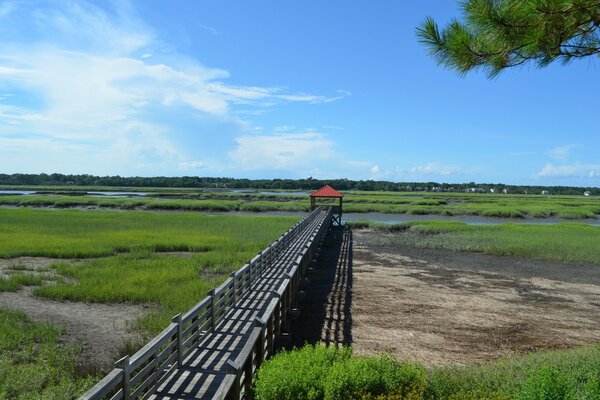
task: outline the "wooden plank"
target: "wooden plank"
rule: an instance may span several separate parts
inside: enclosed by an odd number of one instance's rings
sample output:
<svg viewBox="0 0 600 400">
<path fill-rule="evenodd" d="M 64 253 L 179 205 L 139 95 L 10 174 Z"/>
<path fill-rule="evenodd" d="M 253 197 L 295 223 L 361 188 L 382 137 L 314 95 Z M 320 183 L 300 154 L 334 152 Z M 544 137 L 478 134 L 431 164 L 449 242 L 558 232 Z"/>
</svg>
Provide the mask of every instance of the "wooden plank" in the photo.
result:
<svg viewBox="0 0 600 400">
<path fill-rule="evenodd" d="M 177 331 L 177 324 L 172 323 L 164 330 L 141 349 L 132 356 L 130 360 L 130 365 L 132 371 L 137 369 L 153 355 L 157 352 L 160 347 L 168 342 L 170 342 Z"/>
<path fill-rule="evenodd" d="M 118 387 L 122 383 L 123 369 L 114 369 L 101 380 L 93 387 L 87 392 L 80 397 L 80 400 L 98 400 L 103 398 Z"/>
<path fill-rule="evenodd" d="M 211 300 L 209 297 L 206 297 L 203 299 L 195 305 L 187 312 L 182 315 L 182 322 L 183 324 L 187 324 L 192 318 L 201 316 L 202 311 L 206 310 L 210 304 Z"/>
<path fill-rule="evenodd" d="M 211 292 L 214 296 L 208 296 L 182 315 L 180 324 L 175 323 L 168 327 L 131 358 L 128 371 L 135 371 L 141 368 L 130 380 L 136 396 L 143 395 L 143 399 L 156 398 L 168 399 L 207 398 L 224 399 L 229 395 L 234 384 L 249 387 L 254 373 L 262 358 L 271 354 L 270 346 L 285 318 L 285 314 L 300 284 L 302 269 L 314 254 L 318 243 L 330 223 L 331 209 L 325 213 L 317 209 L 307 216 L 228 278 L 225 282 Z M 225 365 L 234 357 L 232 364 L 239 366 L 237 375 L 225 374 Z M 108 375 L 99 385 L 106 388 L 114 384 L 113 391 L 120 385 L 121 379 L 109 382 Z M 253 327 L 254 319 L 260 315 L 263 321 L 260 327 Z M 179 327 L 180 342 L 172 339 L 177 332 Z M 177 359 L 183 360 L 180 368 L 175 368 Z M 104 398 L 100 397 L 82 398 L 88 400 Z M 120 398 L 117 392 L 115 399 Z"/>
</svg>

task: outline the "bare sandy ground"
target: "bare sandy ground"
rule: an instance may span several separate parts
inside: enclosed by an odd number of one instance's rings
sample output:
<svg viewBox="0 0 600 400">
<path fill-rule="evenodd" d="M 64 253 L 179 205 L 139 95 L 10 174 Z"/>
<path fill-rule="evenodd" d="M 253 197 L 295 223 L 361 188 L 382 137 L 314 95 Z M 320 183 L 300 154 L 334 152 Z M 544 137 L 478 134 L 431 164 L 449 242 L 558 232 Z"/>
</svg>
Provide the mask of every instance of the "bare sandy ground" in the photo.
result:
<svg viewBox="0 0 600 400">
<path fill-rule="evenodd" d="M 307 276 L 310 281 L 304 301 L 300 302 L 301 315 L 292 325 L 293 339 L 290 346 L 301 346 L 305 343 L 351 344 L 356 354 L 369 355 L 390 353 L 401 359 L 419 361 L 429 366 L 453 364 L 461 365 L 486 362 L 504 356 L 542 350 L 567 348 L 600 342 L 600 266 L 562 264 L 515 257 L 504 257 L 473 253 L 409 247 L 398 244 L 394 235 L 368 230 L 343 231 L 339 229 L 326 243 L 317 262 Z"/>
<path fill-rule="evenodd" d="M 151 310 L 145 307 L 125 304 L 102 304 L 60 301 L 56 301 L 32 296 L 33 288 L 25 287 L 18 292 L 0 292 L 0 307 L 24 311 L 31 320 L 43 322 L 49 322 L 64 328 L 61 338 L 64 342 L 81 346 L 82 351 L 80 361 L 83 366 L 92 370 L 99 368 L 110 368 L 126 342 L 137 342 L 140 338 L 130 329 L 132 322 Z M 0 275 L 6 275 L 11 273 L 10 266 L 15 265 L 25 265 L 29 270 L 16 272 L 34 274 L 38 273 L 46 278 L 51 279 L 54 273 L 47 270 L 48 266 L 61 260 L 39 257 L 20 257 L 11 259 L 0 259 Z"/>
<path fill-rule="evenodd" d="M 506 355 L 549 349 L 566 348 L 600 342 L 600 267 L 546 262 L 513 257 L 503 257 L 443 250 L 406 248 L 394 243 L 392 235 L 371 231 L 354 231 L 352 274 L 352 345 L 357 354 L 393 353 L 402 359 L 418 360 L 427 365 L 481 363 Z"/>
</svg>

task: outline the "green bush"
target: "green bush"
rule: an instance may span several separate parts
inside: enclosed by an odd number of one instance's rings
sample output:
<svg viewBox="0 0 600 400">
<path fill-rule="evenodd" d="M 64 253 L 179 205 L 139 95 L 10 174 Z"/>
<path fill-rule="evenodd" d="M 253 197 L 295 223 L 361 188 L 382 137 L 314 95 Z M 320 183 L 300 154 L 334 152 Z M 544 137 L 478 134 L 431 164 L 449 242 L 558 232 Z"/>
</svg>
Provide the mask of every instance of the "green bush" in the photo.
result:
<svg viewBox="0 0 600 400">
<path fill-rule="evenodd" d="M 565 400 L 568 390 L 568 385 L 563 375 L 559 374 L 557 370 L 550 366 L 544 366 L 529 376 L 525 382 L 518 398 L 520 400 Z"/>
<path fill-rule="evenodd" d="M 406 363 L 400 363 L 389 356 L 383 356 L 379 358 L 351 358 L 335 364 L 330 370 L 325 383 L 325 400 L 359 399 L 369 395 L 373 396 L 393 394 L 402 398 L 410 397 L 416 399 L 421 399 L 426 386 L 424 369 L 417 365 Z"/>
<path fill-rule="evenodd" d="M 263 365 L 258 372 L 255 387 L 255 400 L 262 400 L 299 399 L 314 400 L 323 399 L 325 388 L 325 382 L 333 364 L 349 359 L 352 351 L 348 348 L 339 349 L 334 347 L 306 346 L 300 351 L 282 352 L 273 359 Z"/>
<path fill-rule="evenodd" d="M 399 362 L 389 356 L 375 357 L 353 357 L 350 349 L 338 350 L 321 347 L 308 347 L 279 355 L 264 363 L 259 371 L 256 386 L 256 399 L 263 400 L 319 399 L 328 400 L 349 399 L 372 400 L 594 400 L 600 399 L 600 344 L 570 350 L 536 353 L 524 356 L 507 357 L 482 365 L 438 367 L 426 370 L 418 364 Z"/>
</svg>

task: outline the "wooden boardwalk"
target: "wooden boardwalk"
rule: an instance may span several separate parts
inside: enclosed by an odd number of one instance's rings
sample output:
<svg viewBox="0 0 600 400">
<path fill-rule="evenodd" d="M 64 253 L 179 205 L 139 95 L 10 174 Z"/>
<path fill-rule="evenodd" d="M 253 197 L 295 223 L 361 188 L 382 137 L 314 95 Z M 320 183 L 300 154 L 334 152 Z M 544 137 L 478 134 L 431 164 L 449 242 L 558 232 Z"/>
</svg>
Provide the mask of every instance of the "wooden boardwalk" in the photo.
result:
<svg viewBox="0 0 600 400">
<path fill-rule="evenodd" d="M 318 250 L 320 243 L 331 224 L 332 213 L 330 207 L 314 211 L 244 266 L 185 314 L 174 317 L 171 325 L 134 355 L 119 360 L 115 369 L 80 399 L 240 399 L 248 392 L 255 372 L 262 361 L 272 355 L 276 338 L 289 333 L 289 321 L 298 314 L 294 308 L 297 292 L 301 290 L 305 273 Z"/>
</svg>

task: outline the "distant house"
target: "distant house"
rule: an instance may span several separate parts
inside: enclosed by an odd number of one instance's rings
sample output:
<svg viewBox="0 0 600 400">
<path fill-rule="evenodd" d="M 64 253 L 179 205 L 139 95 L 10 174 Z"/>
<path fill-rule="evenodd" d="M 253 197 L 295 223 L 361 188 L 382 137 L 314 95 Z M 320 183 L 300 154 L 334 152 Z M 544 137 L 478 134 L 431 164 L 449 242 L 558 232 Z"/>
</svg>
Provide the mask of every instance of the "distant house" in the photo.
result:
<svg viewBox="0 0 600 400">
<path fill-rule="evenodd" d="M 586 191 L 582 194 L 584 194 L 584 196 L 590 196 L 591 194 L 591 192 L 590 191 Z"/>
<path fill-rule="evenodd" d="M 543 195 L 549 195 L 549 191 L 547 190 L 542 190 L 541 193 Z"/>
<path fill-rule="evenodd" d="M 472 187 L 474 188 L 467 188 L 466 191 L 468 193 L 485 193 L 485 190 L 482 188 L 478 188 Z"/>
<path fill-rule="evenodd" d="M 490 193 L 495 193 L 495 188 L 491 188 L 489 189 Z"/>
<path fill-rule="evenodd" d="M 509 190 L 505 188 L 502 190 L 503 194 L 508 194 L 509 192 Z"/>
</svg>

